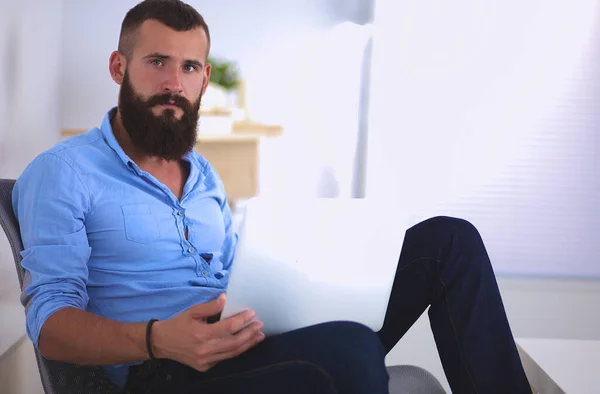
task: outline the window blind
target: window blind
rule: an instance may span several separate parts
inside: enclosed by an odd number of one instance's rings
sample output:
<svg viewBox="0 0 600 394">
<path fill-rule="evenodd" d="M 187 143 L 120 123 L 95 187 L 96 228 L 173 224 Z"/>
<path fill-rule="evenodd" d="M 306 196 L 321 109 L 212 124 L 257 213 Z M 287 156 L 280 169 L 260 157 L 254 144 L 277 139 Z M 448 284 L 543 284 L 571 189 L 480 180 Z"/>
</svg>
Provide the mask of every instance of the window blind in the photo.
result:
<svg viewBox="0 0 600 394">
<path fill-rule="evenodd" d="M 483 236 L 497 274 L 600 278 L 600 22 L 600 0 L 574 0 L 569 2 L 464 0 L 449 2 L 414 0 L 378 0 L 375 11 L 368 140 L 367 197 L 383 198 L 391 210 L 409 210 L 412 223 L 439 214 L 466 218 L 477 226 Z"/>
</svg>

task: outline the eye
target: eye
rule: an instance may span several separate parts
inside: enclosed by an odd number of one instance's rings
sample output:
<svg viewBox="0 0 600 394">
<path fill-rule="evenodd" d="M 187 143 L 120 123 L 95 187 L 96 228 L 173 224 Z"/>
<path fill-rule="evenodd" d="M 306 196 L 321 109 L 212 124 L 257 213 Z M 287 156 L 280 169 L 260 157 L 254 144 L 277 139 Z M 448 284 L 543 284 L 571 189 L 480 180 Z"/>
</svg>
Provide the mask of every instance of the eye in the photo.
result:
<svg viewBox="0 0 600 394">
<path fill-rule="evenodd" d="M 153 59 L 149 62 L 153 65 L 158 66 L 162 66 L 164 64 L 162 60 L 158 59 Z"/>
<path fill-rule="evenodd" d="M 183 67 L 186 72 L 193 72 L 197 70 L 198 68 L 197 66 L 192 64 L 188 64 Z"/>
</svg>

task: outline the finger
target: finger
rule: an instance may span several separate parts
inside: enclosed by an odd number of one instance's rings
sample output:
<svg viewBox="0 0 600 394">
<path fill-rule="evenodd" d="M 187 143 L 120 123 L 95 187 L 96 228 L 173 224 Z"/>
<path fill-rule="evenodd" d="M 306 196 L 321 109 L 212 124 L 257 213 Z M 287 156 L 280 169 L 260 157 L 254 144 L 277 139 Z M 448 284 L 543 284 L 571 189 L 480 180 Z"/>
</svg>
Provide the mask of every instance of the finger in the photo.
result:
<svg viewBox="0 0 600 394">
<path fill-rule="evenodd" d="M 264 335 L 261 331 L 263 324 L 257 321 L 241 331 L 240 334 L 219 339 L 214 339 L 204 344 L 203 354 L 198 361 L 201 361 L 203 366 L 229 358 L 242 353 L 264 339 Z"/>
<path fill-rule="evenodd" d="M 200 365 L 196 366 L 194 366 L 192 367 L 200 372 L 206 372 L 212 368 L 218 363 L 215 362 L 213 363 L 204 363 Z"/>
<path fill-rule="evenodd" d="M 241 347 L 248 342 L 251 342 L 255 336 L 261 332 L 263 325 L 261 322 L 255 322 L 241 330 L 238 334 L 222 338 L 211 343 L 210 354 L 227 353 Z"/>
<path fill-rule="evenodd" d="M 216 337 L 224 337 L 232 335 L 238 332 L 243 328 L 254 320 L 255 316 L 255 312 L 251 310 L 247 310 L 238 314 L 210 325 L 211 334 Z"/>
<path fill-rule="evenodd" d="M 232 350 L 220 353 L 217 353 L 207 357 L 206 362 L 213 365 L 221 361 L 233 358 L 238 356 L 242 354 L 258 344 L 264 340 L 265 336 L 262 332 L 258 332 L 249 340 L 245 342 L 240 346 Z"/>
<path fill-rule="evenodd" d="M 206 303 L 201 304 L 197 304 L 189 308 L 188 311 L 193 318 L 201 319 L 210 317 L 219 314 L 223 309 L 225 302 L 226 297 L 225 294 L 221 294 L 220 296 L 213 300 Z"/>
</svg>

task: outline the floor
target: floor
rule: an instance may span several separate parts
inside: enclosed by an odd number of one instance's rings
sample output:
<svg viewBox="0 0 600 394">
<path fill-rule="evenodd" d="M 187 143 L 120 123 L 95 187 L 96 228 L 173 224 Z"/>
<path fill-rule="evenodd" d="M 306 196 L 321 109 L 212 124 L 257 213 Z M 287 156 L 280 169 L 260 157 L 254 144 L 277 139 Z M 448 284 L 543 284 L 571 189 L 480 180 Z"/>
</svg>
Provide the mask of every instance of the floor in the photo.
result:
<svg viewBox="0 0 600 394">
<path fill-rule="evenodd" d="M 0 385 L 2 394 L 44 394 L 41 383 L 31 342 L 23 336 L 19 341 L 10 348 L 0 359 Z"/>
</svg>

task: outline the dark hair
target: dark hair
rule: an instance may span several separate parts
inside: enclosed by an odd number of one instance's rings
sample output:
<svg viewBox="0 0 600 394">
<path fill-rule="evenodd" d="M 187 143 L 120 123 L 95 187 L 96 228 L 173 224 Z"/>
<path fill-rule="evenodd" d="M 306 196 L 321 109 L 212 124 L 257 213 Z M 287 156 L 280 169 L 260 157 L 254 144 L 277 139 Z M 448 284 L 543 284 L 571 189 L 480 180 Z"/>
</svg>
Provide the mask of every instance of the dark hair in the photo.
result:
<svg viewBox="0 0 600 394">
<path fill-rule="evenodd" d="M 180 0 L 144 0 L 138 4 L 127 13 L 122 23 L 121 31 L 119 41 L 118 50 L 129 59 L 133 53 L 139 29 L 144 22 L 150 19 L 158 21 L 171 28 L 179 32 L 188 31 L 199 27 L 203 29 L 207 37 L 208 41 L 207 55 L 210 48 L 210 36 L 209 29 L 203 17 L 191 6 Z"/>
</svg>

